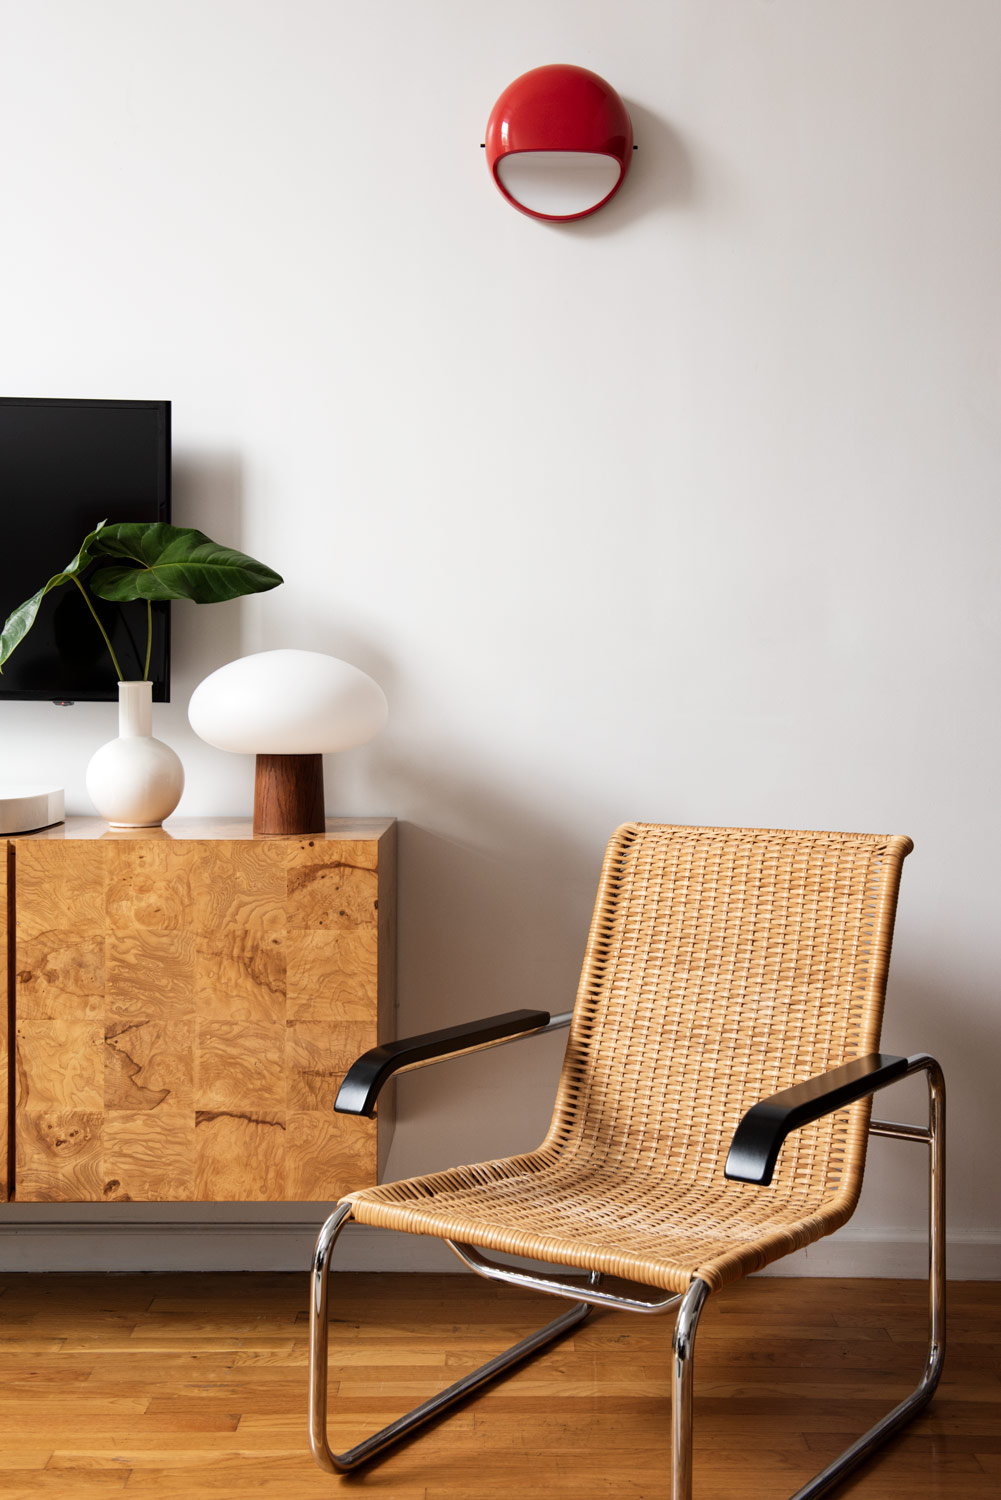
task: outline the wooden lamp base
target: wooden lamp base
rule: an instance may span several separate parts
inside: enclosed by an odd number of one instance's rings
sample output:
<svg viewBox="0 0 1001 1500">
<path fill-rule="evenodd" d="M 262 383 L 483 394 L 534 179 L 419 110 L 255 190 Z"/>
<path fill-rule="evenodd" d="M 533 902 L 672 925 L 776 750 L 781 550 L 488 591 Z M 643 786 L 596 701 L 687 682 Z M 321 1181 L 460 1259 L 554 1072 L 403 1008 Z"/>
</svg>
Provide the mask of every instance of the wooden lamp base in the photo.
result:
<svg viewBox="0 0 1001 1500">
<path fill-rule="evenodd" d="M 325 818 L 322 754 L 285 755 L 257 754 L 256 762 L 253 833 L 262 836 L 296 835 L 325 832 Z"/>
</svg>

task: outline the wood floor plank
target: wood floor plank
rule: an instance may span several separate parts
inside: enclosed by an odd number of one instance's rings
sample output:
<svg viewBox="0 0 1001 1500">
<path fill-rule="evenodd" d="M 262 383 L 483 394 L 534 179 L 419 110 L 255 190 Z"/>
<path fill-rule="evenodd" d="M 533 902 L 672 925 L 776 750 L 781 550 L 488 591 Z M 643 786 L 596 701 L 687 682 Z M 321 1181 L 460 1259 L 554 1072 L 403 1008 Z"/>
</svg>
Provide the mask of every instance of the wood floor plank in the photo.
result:
<svg viewBox="0 0 1001 1500">
<path fill-rule="evenodd" d="M 77 1470 L 54 1472 L 46 1469 L 18 1474 L 9 1487 L 0 1489 L 6 1500 L 35 1500 L 35 1496 L 44 1495 L 65 1500 L 72 1495 L 74 1500 L 87 1500 L 90 1496 L 98 1497 L 121 1493 L 131 1477 L 131 1471 L 125 1468 L 114 1471 Z"/>
<path fill-rule="evenodd" d="M 0 1497 L 4 1500 L 80 1500 L 124 1493 L 126 1500 L 334 1500 L 341 1487 L 311 1463 L 306 1439 L 307 1284 L 304 1276 L 264 1275 L 13 1276 L 0 1277 Z M 917 1282 L 841 1282 L 752 1279 L 711 1299 L 701 1321 L 696 1366 L 696 1492 L 699 1500 L 774 1500 L 793 1491 L 913 1386 L 923 1361 L 927 1290 Z M 668 1474 L 670 1322 L 607 1312 L 365 1474 L 363 1488 L 389 1500 L 663 1500 Z M 331 1441 L 346 1447 L 553 1316 L 550 1300 L 460 1275 L 406 1276 L 371 1274 L 339 1276 L 334 1287 L 331 1368 Z M 1001 1285 L 960 1283 L 950 1288 L 950 1354 L 940 1391 L 927 1413 L 841 1492 L 852 1500 L 996 1500 L 1001 1483 Z"/>
<path fill-rule="evenodd" d="M 0 1452 L 0 1473 L 21 1470 L 32 1471 L 41 1469 L 45 1467 L 50 1456 L 50 1450 L 44 1448 L 34 1449 L 28 1448 L 10 1452 Z"/>
</svg>

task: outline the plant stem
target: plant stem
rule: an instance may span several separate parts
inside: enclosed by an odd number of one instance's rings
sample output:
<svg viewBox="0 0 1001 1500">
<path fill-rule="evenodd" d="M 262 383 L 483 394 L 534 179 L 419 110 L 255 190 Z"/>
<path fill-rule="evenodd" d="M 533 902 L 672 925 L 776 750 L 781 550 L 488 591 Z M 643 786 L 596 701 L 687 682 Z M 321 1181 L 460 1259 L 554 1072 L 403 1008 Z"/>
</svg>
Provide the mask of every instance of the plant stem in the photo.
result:
<svg viewBox="0 0 1001 1500">
<path fill-rule="evenodd" d="M 144 668 L 144 672 L 143 681 L 149 680 L 149 671 L 151 655 L 152 637 L 152 624 L 151 601 L 147 598 L 147 644 Z"/>
<path fill-rule="evenodd" d="M 83 596 L 84 600 L 98 627 L 109 651 L 119 681 L 125 680 L 119 663 L 109 638 L 91 602 L 86 590 L 75 575 L 70 575 Z"/>
</svg>

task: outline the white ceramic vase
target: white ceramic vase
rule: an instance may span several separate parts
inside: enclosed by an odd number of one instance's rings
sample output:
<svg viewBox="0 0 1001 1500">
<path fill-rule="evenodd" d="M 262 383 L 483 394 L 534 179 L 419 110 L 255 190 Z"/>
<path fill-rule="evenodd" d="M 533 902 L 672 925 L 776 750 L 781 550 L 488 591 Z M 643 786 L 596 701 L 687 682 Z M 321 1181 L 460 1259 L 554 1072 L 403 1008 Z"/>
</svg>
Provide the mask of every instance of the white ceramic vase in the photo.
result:
<svg viewBox="0 0 1001 1500">
<path fill-rule="evenodd" d="M 152 737 L 152 684 L 147 681 L 119 682 L 119 736 L 99 749 L 90 760 L 86 775 L 87 790 L 99 814 L 114 827 L 157 827 L 177 807 L 184 785 L 184 772 L 179 758 L 169 746 Z"/>
</svg>

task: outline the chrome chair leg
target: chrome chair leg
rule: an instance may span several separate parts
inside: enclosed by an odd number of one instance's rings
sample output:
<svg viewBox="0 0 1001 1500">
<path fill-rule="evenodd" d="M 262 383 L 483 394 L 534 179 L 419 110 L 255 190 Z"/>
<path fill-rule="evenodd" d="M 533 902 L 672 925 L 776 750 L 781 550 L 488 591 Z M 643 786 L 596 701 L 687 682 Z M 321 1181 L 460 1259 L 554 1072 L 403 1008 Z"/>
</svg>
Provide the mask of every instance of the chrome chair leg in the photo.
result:
<svg viewBox="0 0 1001 1500">
<path fill-rule="evenodd" d="M 869 1128 L 873 1134 L 926 1143 L 930 1151 L 929 1216 L 929 1343 L 924 1371 L 914 1391 L 796 1492 L 789 1500 L 817 1500 L 832 1490 L 879 1447 L 911 1421 L 930 1402 L 941 1377 L 945 1355 L 946 1268 L 945 1263 L 945 1091 L 943 1075 L 937 1063 L 930 1058 L 922 1065 L 927 1074 L 929 1093 L 929 1123 L 927 1129 L 874 1120 Z M 672 1386 L 672 1500 L 692 1500 L 692 1411 L 694 1342 L 699 1316 L 709 1291 L 703 1282 L 694 1279 L 677 1315 L 673 1347 Z"/>
<path fill-rule="evenodd" d="M 313 1457 L 320 1467 L 329 1473 L 346 1473 L 356 1469 L 495 1378 L 514 1367 L 585 1320 L 591 1311 L 590 1303 L 578 1302 L 570 1310 L 354 1447 L 338 1455 L 331 1450 L 327 1438 L 328 1323 L 328 1282 L 330 1259 L 339 1234 L 351 1216 L 351 1204 L 339 1205 L 320 1231 L 311 1267 L 310 1330 L 310 1386 L 309 1409 L 310 1441 Z"/>
<path fill-rule="evenodd" d="M 870 1126 L 871 1133 L 899 1139 L 917 1140 L 928 1144 L 930 1153 L 929 1218 L 929 1343 L 924 1371 L 918 1385 L 907 1397 L 792 1496 L 789 1500 L 816 1500 L 830 1491 L 887 1440 L 911 1421 L 930 1401 L 940 1380 L 945 1357 L 946 1268 L 945 1259 L 945 1089 L 942 1071 L 934 1059 L 929 1058 L 922 1065 L 927 1074 L 929 1093 L 929 1124 L 927 1130 L 875 1121 Z"/>
<path fill-rule="evenodd" d="M 671 1500 L 692 1500 L 692 1429 L 694 1340 L 699 1317 L 709 1292 L 708 1284 L 695 1278 L 684 1297 L 676 1319 L 672 1350 L 672 1479 Z"/>
</svg>

